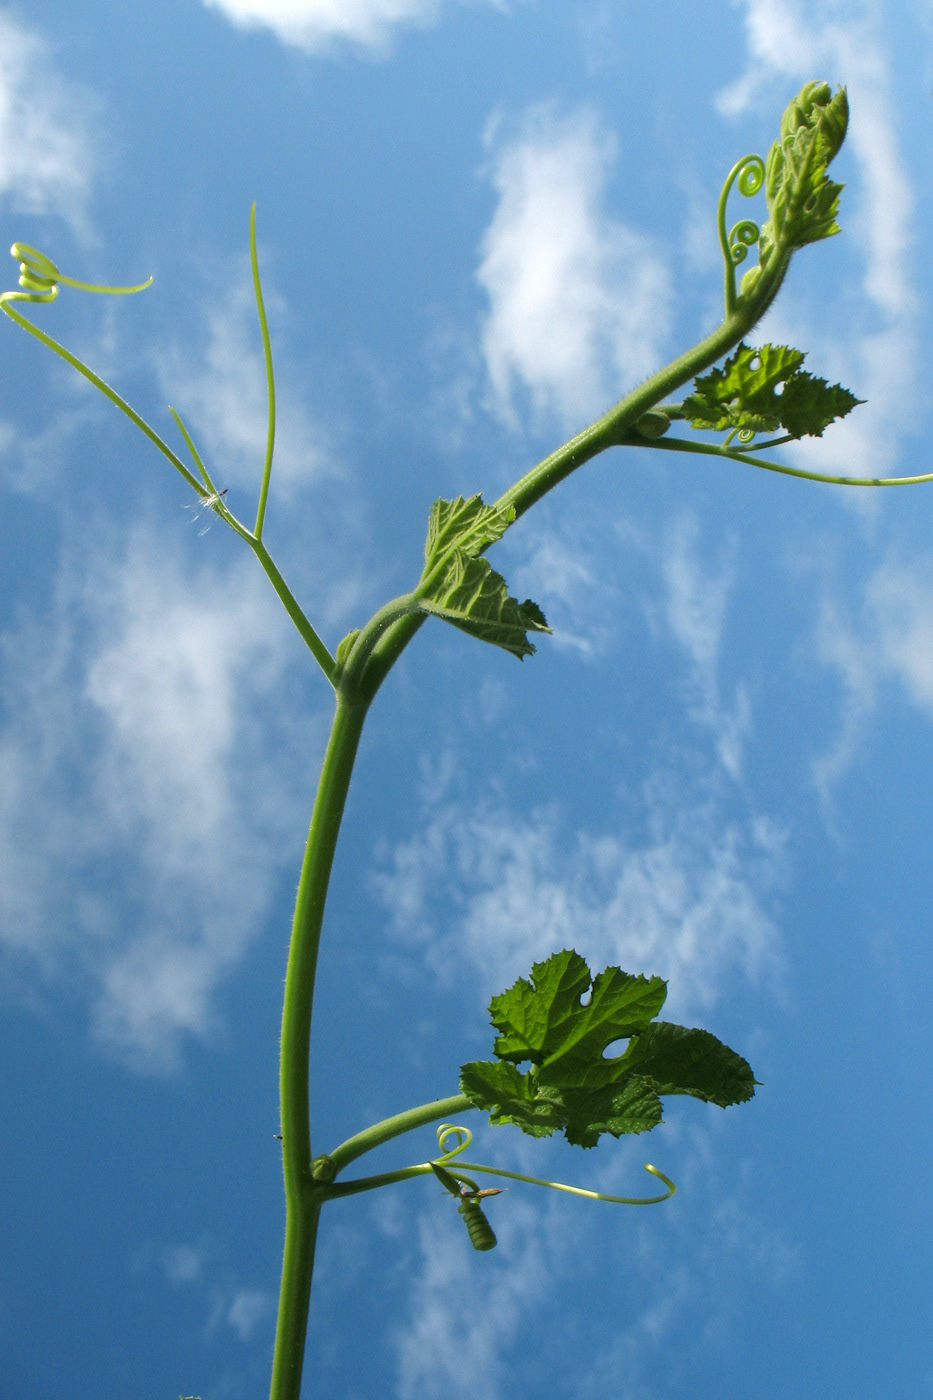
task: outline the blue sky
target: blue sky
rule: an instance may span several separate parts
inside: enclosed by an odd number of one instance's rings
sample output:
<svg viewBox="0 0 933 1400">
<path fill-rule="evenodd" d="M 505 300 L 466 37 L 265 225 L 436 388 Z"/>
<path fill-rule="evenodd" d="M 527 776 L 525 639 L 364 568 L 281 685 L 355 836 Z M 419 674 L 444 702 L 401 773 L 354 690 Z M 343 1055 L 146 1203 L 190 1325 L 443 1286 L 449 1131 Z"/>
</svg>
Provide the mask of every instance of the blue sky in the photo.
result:
<svg viewBox="0 0 933 1400">
<path fill-rule="evenodd" d="M 459 1064 L 489 1055 L 487 1000 L 553 950 L 574 945 L 590 962 L 669 978 L 668 1017 L 706 1026 L 749 1058 L 762 1084 L 752 1104 L 726 1112 L 675 1099 L 655 1134 L 586 1152 L 474 1123 L 473 1158 L 623 1194 L 642 1193 L 647 1159 L 678 1181 L 677 1198 L 650 1211 L 595 1205 L 517 1186 L 490 1204 L 501 1247 L 477 1256 L 440 1191 L 420 1181 L 331 1206 L 321 1232 L 306 1393 L 350 1400 L 712 1400 L 933 1394 L 930 1269 L 933 1214 L 921 1181 L 932 1147 L 929 775 L 933 768 L 933 498 L 928 487 L 856 493 L 675 455 L 630 450 L 602 455 L 523 520 L 494 553 L 514 592 L 540 602 L 555 632 L 524 665 L 437 622 L 422 628 L 370 713 L 333 885 L 315 1016 L 317 1151 L 402 1108 L 456 1091 Z M 840 161 L 843 235 L 803 251 L 757 338 L 800 345 L 813 372 L 848 385 L 867 404 L 786 459 L 817 470 L 868 476 L 928 471 L 933 13 L 927 0 L 627 4 L 598 0 L 165 0 L 157 6 L 44 0 L 0 6 L 0 217 L 6 238 L 38 246 L 77 279 L 155 284 L 130 300 L 64 294 L 34 317 L 114 383 L 172 442 L 174 403 L 239 513 L 248 518 L 265 447 L 265 390 L 246 251 L 249 203 L 255 199 L 281 411 L 266 542 L 329 645 L 416 580 L 431 501 L 481 490 L 491 500 L 529 465 L 717 323 L 722 307 L 715 201 L 732 162 L 771 143 L 785 102 L 811 77 L 847 83 L 853 118 Z M 0 1371 L 3 1399 L 252 1400 L 267 1388 L 282 1230 L 276 1053 L 290 905 L 329 713 L 327 690 L 244 546 L 218 523 L 202 537 L 187 519 L 185 484 L 106 402 L 5 319 L 0 445 L 3 516 L 0 730 L 0 985 L 6 1133 L 0 1164 Z M 429 1128 L 372 1158 L 374 1171 L 434 1155 Z"/>
</svg>

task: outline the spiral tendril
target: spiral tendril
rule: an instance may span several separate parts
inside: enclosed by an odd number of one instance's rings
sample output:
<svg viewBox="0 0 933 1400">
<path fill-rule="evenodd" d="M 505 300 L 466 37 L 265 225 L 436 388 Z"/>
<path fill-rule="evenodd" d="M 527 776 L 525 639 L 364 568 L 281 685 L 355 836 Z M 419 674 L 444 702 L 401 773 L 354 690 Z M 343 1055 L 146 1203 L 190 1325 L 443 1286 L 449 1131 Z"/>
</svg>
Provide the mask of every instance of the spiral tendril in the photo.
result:
<svg viewBox="0 0 933 1400">
<path fill-rule="evenodd" d="M 471 1162 L 463 1162 L 458 1165 L 468 1170 L 507 1178 L 611 1203 L 645 1205 L 660 1203 L 670 1198 L 676 1191 L 676 1184 L 662 1172 L 651 1164 L 645 1164 L 645 1170 L 660 1180 L 667 1189 L 664 1195 L 645 1198 L 636 1198 L 611 1195 L 583 1188 Z M 419 1170 L 431 1169 L 454 1195 L 450 1183 L 444 1181 L 445 1174 L 443 1164 L 450 1162 L 468 1147 L 472 1139 L 472 1133 L 468 1128 L 449 1124 L 442 1124 L 436 1129 L 441 1156 Z M 462 1169 L 457 1172 L 462 1195 L 462 1183 L 469 1180 Z M 447 1144 L 451 1137 L 456 1137 L 456 1146 L 449 1148 Z"/>
<path fill-rule="evenodd" d="M 725 268 L 725 309 L 727 317 L 734 311 L 736 299 L 735 269 L 746 257 L 749 248 L 758 242 L 761 232 L 759 226 L 748 218 L 737 222 L 727 234 L 726 227 L 726 205 L 733 186 L 737 185 L 740 193 L 749 198 L 760 192 L 765 182 L 765 165 L 763 159 L 756 154 L 747 154 L 733 166 L 723 186 L 718 203 L 717 218 L 719 237 Z"/>
<path fill-rule="evenodd" d="M 729 251 L 732 264 L 736 266 L 745 260 L 749 247 L 754 246 L 760 237 L 760 228 L 754 221 L 746 219 L 736 223 L 730 231 L 728 237 Z"/>
<path fill-rule="evenodd" d="M 436 1160 L 442 1163 L 450 1161 L 465 1150 L 472 1140 L 472 1131 L 465 1127 L 447 1124 L 441 1124 L 436 1131 L 441 1156 Z M 452 1148 L 447 1148 L 446 1143 L 452 1136 L 456 1137 L 456 1146 Z"/>
<path fill-rule="evenodd" d="M 81 290 L 103 294 L 131 294 L 147 288 L 154 279 L 150 276 L 144 283 L 128 286 L 95 284 L 71 278 L 61 273 L 57 265 L 44 253 L 26 244 L 14 243 L 10 250 L 12 256 L 19 261 L 19 286 L 25 288 L 23 292 L 8 291 L 2 294 L 2 300 L 12 299 L 33 301 L 54 300 L 61 284 Z"/>
</svg>

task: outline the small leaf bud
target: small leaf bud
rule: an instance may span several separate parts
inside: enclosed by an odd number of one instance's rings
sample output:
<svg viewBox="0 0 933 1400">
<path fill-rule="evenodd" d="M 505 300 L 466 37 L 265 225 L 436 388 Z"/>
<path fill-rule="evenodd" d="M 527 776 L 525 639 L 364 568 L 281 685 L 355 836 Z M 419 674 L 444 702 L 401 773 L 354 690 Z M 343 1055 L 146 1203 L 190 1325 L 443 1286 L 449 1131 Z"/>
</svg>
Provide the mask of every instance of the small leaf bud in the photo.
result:
<svg viewBox="0 0 933 1400">
<path fill-rule="evenodd" d="M 662 410 L 655 408 L 647 411 L 635 422 L 635 430 L 640 436 L 650 439 L 656 439 L 661 437 L 668 431 L 671 421 L 667 413 Z"/>
</svg>

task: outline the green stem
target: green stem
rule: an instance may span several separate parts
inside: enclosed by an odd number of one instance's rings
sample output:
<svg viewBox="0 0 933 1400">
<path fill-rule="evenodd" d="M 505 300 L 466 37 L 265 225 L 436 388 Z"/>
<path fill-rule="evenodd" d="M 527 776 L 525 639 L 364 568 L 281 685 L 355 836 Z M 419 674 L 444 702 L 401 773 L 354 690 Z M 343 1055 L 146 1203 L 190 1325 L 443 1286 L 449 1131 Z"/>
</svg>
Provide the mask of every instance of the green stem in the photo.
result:
<svg viewBox="0 0 933 1400">
<path fill-rule="evenodd" d="M 628 435 L 641 415 L 721 359 L 738 345 L 766 308 L 769 292 L 762 288 L 754 301 L 744 301 L 717 329 L 623 398 L 599 420 L 542 460 L 494 502 L 497 507 L 514 506 L 516 520 L 579 467 L 611 446 L 628 445 Z M 410 613 L 385 627 L 366 659 L 366 676 L 361 688 L 370 701 L 395 662 L 424 621 L 424 614 Z M 650 440 L 638 438 L 639 445 Z"/>
<path fill-rule="evenodd" d="M 292 621 L 329 681 L 334 684 L 336 675 L 336 662 L 297 602 L 261 540 L 246 532 L 244 536 L 271 583 Z"/>
<path fill-rule="evenodd" d="M 556 1190 L 598 1201 L 630 1205 L 650 1205 L 662 1203 L 675 1194 L 677 1189 L 673 1181 L 653 1165 L 645 1163 L 645 1170 L 660 1179 L 668 1188 L 665 1194 L 651 1197 L 629 1197 L 613 1195 L 499 1168 L 458 1160 L 445 1160 L 445 1165 L 454 1176 L 463 1176 L 468 1172 L 483 1173 Z M 431 1173 L 433 1163 L 427 1162 L 372 1176 L 334 1184 L 325 1188 L 327 1199 L 339 1199 Z"/>
<path fill-rule="evenodd" d="M 325 1194 L 312 1175 L 310 1121 L 310 1050 L 313 997 L 320 936 L 333 858 L 367 706 L 338 694 L 336 712 L 321 772 L 299 881 L 286 974 L 281 1043 L 280 1081 L 283 1164 L 286 1204 L 286 1236 L 270 1400 L 299 1400 L 310 1296 L 317 1222 Z"/>
<path fill-rule="evenodd" d="M 848 477 L 814 472 L 763 459 L 748 453 L 739 452 L 723 446 L 667 437 L 662 439 L 632 439 L 632 445 L 671 451 L 708 455 L 757 467 L 761 469 L 816 482 L 838 485 L 869 487 L 882 487 L 918 484 L 933 481 L 933 473 L 890 478 Z M 773 445 L 765 442 L 761 448 Z"/>
<path fill-rule="evenodd" d="M 0 307 L 9 317 L 81 374 L 132 421 L 137 428 L 156 446 L 199 495 L 203 495 L 205 489 L 178 456 L 149 424 L 112 387 L 71 352 L 17 311 L 8 300 L 1 300 Z M 17 297 L 22 294 L 6 293 L 6 297 Z"/>
<path fill-rule="evenodd" d="M 547 457 L 505 492 L 495 503 L 497 507 L 513 505 L 517 519 L 539 500 L 580 466 L 609 447 L 619 445 L 641 416 L 665 397 L 717 362 L 741 341 L 755 318 L 740 310 L 727 317 L 715 331 L 645 381 L 622 399 L 600 419 Z"/>
<path fill-rule="evenodd" d="M 256 238 L 256 203 L 251 204 L 249 237 L 251 268 L 263 349 L 267 382 L 268 411 L 267 416 L 267 444 L 260 489 L 254 533 L 257 539 L 261 539 L 264 522 L 274 448 L 276 420 L 276 405 L 274 376 L 271 343 L 261 286 Z"/>
<path fill-rule="evenodd" d="M 334 1175 L 345 1168 L 353 1160 L 398 1136 L 435 1121 L 454 1118 L 476 1106 L 464 1095 L 459 1094 L 450 1097 L 429 1102 L 410 1109 L 374 1124 L 345 1141 L 327 1155 L 329 1169 Z"/>
</svg>

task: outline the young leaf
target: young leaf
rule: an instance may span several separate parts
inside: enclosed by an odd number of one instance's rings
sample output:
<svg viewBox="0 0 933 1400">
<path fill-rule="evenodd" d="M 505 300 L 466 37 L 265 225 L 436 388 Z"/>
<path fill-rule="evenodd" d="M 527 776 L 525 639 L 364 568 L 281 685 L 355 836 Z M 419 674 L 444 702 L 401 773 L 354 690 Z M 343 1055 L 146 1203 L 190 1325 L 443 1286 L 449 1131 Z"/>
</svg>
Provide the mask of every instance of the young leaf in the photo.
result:
<svg viewBox="0 0 933 1400">
<path fill-rule="evenodd" d="M 479 554 L 485 547 L 501 538 L 514 519 L 514 507 L 499 508 L 484 504 L 481 494 L 467 498 L 459 497 L 452 501 L 437 500 L 431 508 L 425 551 L 425 577 L 440 564 L 451 551 L 463 551 L 472 555 Z"/>
<path fill-rule="evenodd" d="M 776 272 L 780 280 L 791 252 L 841 231 L 836 221 L 842 185 L 829 180 L 825 171 L 843 144 L 848 122 L 848 103 L 844 87 L 833 94 L 826 82 L 809 82 L 789 105 L 782 118 L 779 139 L 773 143 L 766 160 L 765 187 L 769 216 L 760 233 L 758 266 L 748 271 L 742 281 L 741 296 L 753 296 L 761 280 Z"/>
<path fill-rule="evenodd" d="M 721 431 L 737 429 L 772 432 L 781 427 L 796 438 L 805 435 L 819 436 L 833 420 L 844 416 L 861 401 L 840 385 L 831 385 L 801 369 L 805 354 L 791 347 L 769 345 L 750 347 L 743 342 L 724 365 L 697 379 L 693 392 L 684 402 L 684 411 L 696 428 Z"/>
<path fill-rule="evenodd" d="M 536 650 L 527 633 L 550 630 L 541 609 L 529 599 L 521 603 L 509 595 L 505 581 L 481 555 L 481 551 L 500 538 L 514 518 L 514 508 L 487 507 L 478 494 L 470 498 L 436 502 L 432 508 L 425 550 L 425 568 L 416 591 L 421 609 L 452 623 L 476 637 L 501 647 L 522 659 Z"/>
<path fill-rule="evenodd" d="M 708 1032 L 665 1023 L 651 1024 L 664 1002 L 667 987 L 661 978 L 636 976 L 611 966 L 593 978 L 584 960 L 574 951 L 565 951 L 533 966 L 531 981 L 520 979 L 510 989 L 491 1000 L 490 1016 L 499 1033 L 493 1047 L 499 1062 L 473 1062 L 461 1068 L 461 1089 L 475 1105 L 489 1112 L 493 1123 L 513 1122 L 536 1138 L 562 1130 L 571 1144 L 594 1146 L 603 1132 L 617 1136 L 649 1130 L 662 1120 L 661 1095 L 689 1095 L 724 1107 L 753 1097 L 755 1081 L 748 1063 Z M 607 1059 L 603 1054 L 609 1044 L 627 1036 L 630 1043 L 623 1054 Z M 516 1065 L 527 1060 L 532 1067 L 523 1074 Z"/>
<path fill-rule="evenodd" d="M 762 234 L 762 261 L 766 257 L 768 240 L 795 249 L 839 232 L 835 219 L 842 186 L 827 179 L 826 169 L 842 145 L 848 124 L 848 107 L 845 89 L 840 88 L 834 96 L 827 83 L 808 83 L 787 108 L 782 119 L 780 136 L 769 152 L 766 171 L 766 193 L 771 217 Z"/>
</svg>

